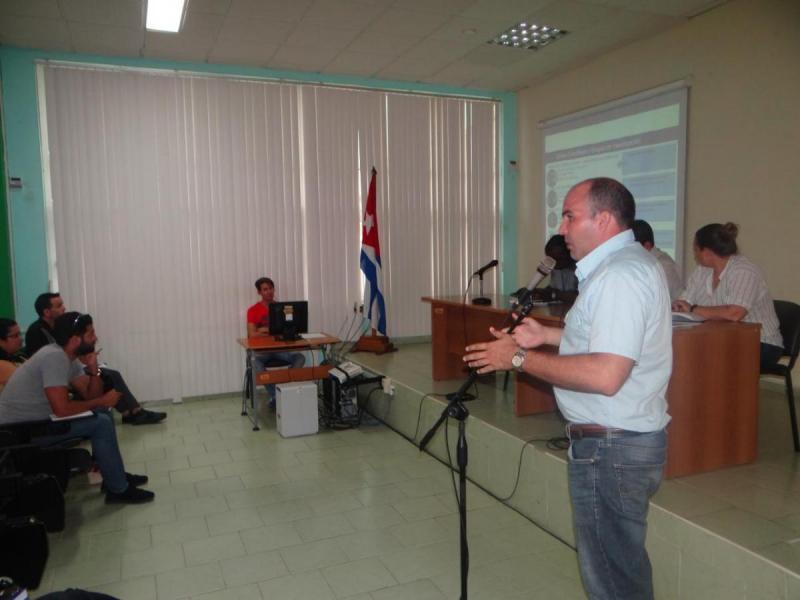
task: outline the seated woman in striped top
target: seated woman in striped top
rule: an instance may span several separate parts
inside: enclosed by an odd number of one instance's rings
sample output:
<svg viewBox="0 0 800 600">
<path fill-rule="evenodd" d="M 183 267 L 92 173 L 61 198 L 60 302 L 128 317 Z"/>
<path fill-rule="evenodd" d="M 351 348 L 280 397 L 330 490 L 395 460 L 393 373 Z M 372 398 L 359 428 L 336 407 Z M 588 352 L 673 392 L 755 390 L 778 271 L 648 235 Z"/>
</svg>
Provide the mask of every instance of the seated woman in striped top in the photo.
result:
<svg viewBox="0 0 800 600">
<path fill-rule="evenodd" d="M 704 226 L 696 232 L 694 242 L 694 257 L 698 267 L 688 279 L 686 286 L 672 306 L 674 311 L 693 313 L 710 320 L 740 321 L 761 324 L 761 344 L 760 359 L 762 367 L 776 363 L 781 356 L 783 342 L 774 305 L 761 270 L 751 261 L 738 253 L 737 242 L 738 226 L 732 223 L 721 224 L 715 223 Z"/>
</svg>

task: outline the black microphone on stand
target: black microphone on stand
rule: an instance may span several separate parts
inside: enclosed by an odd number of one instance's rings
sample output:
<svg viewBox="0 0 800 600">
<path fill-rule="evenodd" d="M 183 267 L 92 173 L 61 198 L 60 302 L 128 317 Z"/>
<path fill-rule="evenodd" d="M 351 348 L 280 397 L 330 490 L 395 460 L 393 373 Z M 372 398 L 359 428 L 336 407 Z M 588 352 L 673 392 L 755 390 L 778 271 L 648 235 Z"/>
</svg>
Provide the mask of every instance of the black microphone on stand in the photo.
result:
<svg viewBox="0 0 800 600">
<path fill-rule="evenodd" d="M 481 277 L 484 272 L 498 265 L 499 264 L 497 259 L 493 259 L 493 260 L 477 270 L 472 276 L 475 276 Z"/>
<path fill-rule="evenodd" d="M 472 304 L 479 305 L 491 305 L 491 299 L 484 296 L 483 287 L 483 274 L 488 270 L 498 265 L 498 259 L 494 259 L 473 273 L 473 277 L 478 276 L 480 281 L 479 296 L 472 299 Z"/>
</svg>

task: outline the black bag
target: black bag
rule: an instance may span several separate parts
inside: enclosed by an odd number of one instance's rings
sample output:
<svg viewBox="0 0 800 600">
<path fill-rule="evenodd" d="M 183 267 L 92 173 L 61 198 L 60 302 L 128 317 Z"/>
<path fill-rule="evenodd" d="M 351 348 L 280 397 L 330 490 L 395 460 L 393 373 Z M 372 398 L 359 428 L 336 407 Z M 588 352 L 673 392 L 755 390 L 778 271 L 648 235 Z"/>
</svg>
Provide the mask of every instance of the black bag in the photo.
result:
<svg viewBox="0 0 800 600">
<path fill-rule="evenodd" d="M 10 577 L 24 588 L 34 589 L 39 586 L 49 554 L 48 540 L 44 523 L 33 517 L 9 517 L 0 519 L 0 565 L 3 565 L 3 574 Z"/>
<path fill-rule="evenodd" d="M 6 515 L 13 517 L 33 516 L 44 524 L 49 532 L 63 531 L 65 524 L 65 502 L 63 493 L 59 484 L 53 476 L 41 473 L 32 475 L 26 475 L 21 478 L 21 483 L 18 493 L 8 501 L 4 511 Z"/>
</svg>

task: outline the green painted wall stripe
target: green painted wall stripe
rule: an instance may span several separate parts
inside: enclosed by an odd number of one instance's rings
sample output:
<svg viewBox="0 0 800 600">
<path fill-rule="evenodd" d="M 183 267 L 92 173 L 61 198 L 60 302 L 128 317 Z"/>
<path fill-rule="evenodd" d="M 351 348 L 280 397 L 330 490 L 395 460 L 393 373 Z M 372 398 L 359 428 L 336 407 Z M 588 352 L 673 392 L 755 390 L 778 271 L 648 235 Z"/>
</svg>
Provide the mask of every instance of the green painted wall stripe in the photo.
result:
<svg viewBox="0 0 800 600">
<path fill-rule="evenodd" d="M 15 313 L 14 306 L 13 271 L 11 257 L 11 248 L 9 214 L 7 202 L 7 184 L 5 164 L 5 150 L 4 143 L 2 111 L 0 111 L 0 317 L 14 318 Z"/>
</svg>

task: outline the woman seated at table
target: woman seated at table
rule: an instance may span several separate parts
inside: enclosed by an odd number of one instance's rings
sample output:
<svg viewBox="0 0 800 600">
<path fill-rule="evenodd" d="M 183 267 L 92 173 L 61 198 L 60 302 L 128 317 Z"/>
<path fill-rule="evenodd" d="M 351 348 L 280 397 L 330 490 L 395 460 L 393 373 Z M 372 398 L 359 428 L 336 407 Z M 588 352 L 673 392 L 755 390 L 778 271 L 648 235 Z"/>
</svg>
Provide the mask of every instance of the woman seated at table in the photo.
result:
<svg viewBox="0 0 800 600">
<path fill-rule="evenodd" d="M 11 319 L 5 318 L 0 318 L 0 392 L 16 369 L 17 365 L 25 360 L 20 353 L 22 345 L 22 338 L 19 326 L 16 322 Z"/>
<path fill-rule="evenodd" d="M 694 257 L 698 266 L 689 278 L 684 290 L 674 302 L 672 307 L 674 311 L 689 312 L 710 320 L 739 321 L 761 324 L 761 335 L 760 359 L 762 367 L 776 363 L 781 356 L 783 342 L 774 305 L 761 270 L 747 258 L 739 254 L 737 244 L 738 226 L 732 223 L 721 224 L 715 223 L 704 226 L 696 232 L 694 242 Z"/>
</svg>

